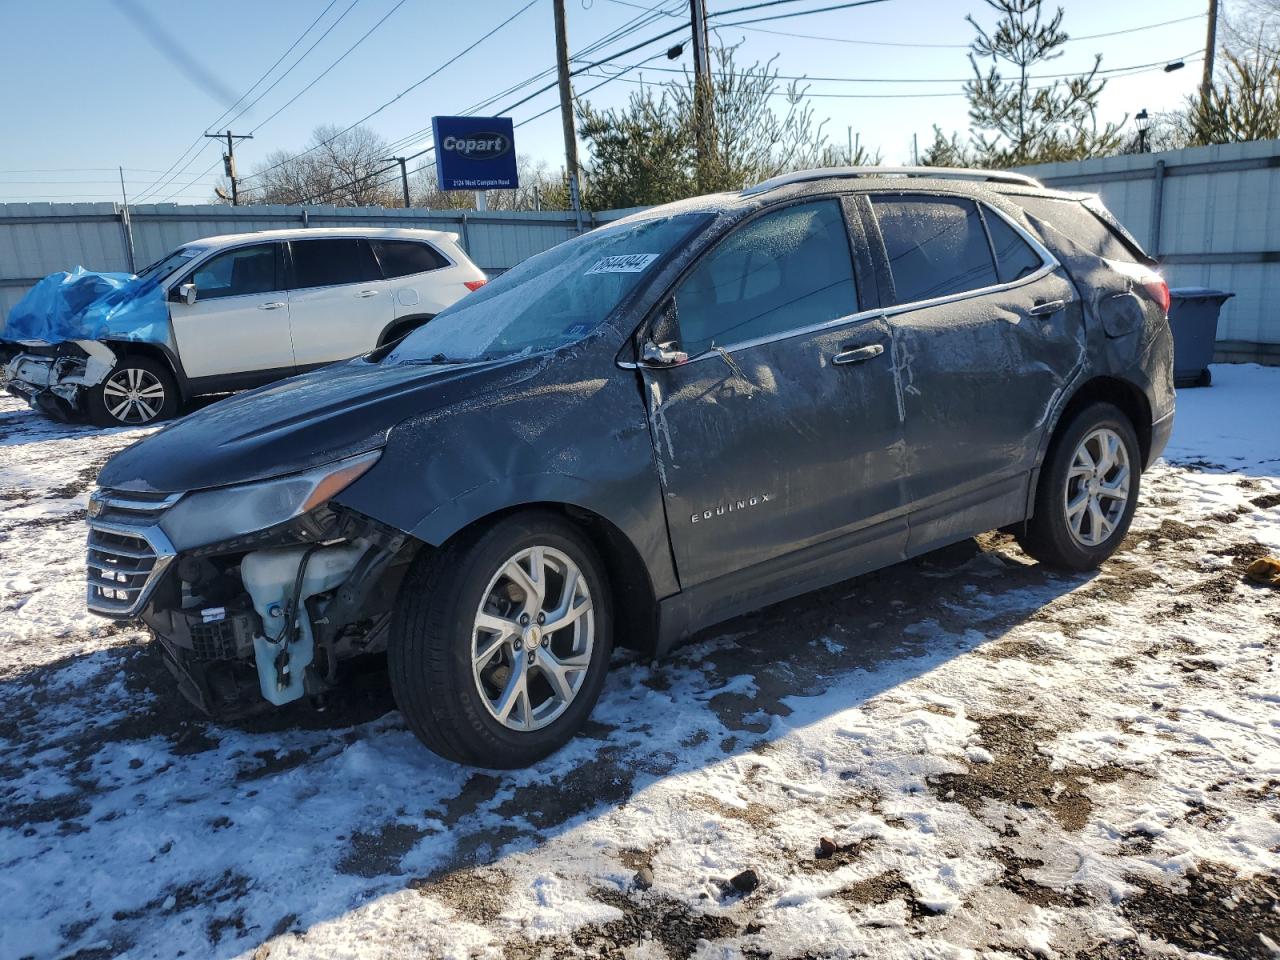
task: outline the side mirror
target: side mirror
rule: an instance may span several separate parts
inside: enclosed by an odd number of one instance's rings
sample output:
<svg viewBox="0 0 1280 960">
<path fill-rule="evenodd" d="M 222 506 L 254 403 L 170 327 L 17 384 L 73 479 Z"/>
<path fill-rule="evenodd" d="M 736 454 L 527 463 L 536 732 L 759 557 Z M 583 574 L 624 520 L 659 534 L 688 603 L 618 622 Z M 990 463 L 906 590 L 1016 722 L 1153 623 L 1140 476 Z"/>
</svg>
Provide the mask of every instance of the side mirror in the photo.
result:
<svg viewBox="0 0 1280 960">
<path fill-rule="evenodd" d="M 688 353 L 677 349 L 674 341 L 666 341 L 658 344 L 650 340 L 644 343 L 641 356 L 643 362 L 656 366 L 673 366 L 687 362 L 689 358 Z"/>
<path fill-rule="evenodd" d="M 195 283 L 185 283 L 180 286 L 178 291 L 180 300 L 189 306 L 195 304 L 197 299 L 197 289 Z"/>
</svg>

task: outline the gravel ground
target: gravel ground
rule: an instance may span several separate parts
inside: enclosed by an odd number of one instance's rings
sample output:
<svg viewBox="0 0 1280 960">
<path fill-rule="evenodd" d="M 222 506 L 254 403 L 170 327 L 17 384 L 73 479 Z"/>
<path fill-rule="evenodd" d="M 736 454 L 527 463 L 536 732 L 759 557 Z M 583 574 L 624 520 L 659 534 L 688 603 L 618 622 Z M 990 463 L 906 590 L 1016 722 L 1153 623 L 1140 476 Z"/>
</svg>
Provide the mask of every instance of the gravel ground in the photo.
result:
<svg viewBox="0 0 1280 960">
<path fill-rule="evenodd" d="M 432 757 L 408 733 L 376 671 L 358 676 L 325 713 L 300 707 L 231 726 L 200 720 L 180 699 L 142 632 L 89 617 L 82 604 L 84 500 L 104 459 L 139 435 L 53 425 L 6 398 L 0 410 L 0 957 L 744 957 L 1009 958 L 1277 957 L 1280 940 L 1280 592 L 1248 584 L 1242 570 L 1255 556 L 1280 552 L 1280 436 L 1274 424 L 1280 369 L 1216 367 L 1211 390 L 1183 391 L 1169 457 L 1147 474 L 1135 525 L 1122 551 L 1094 576 L 1056 576 L 1031 563 L 1007 538 L 992 534 L 746 617 L 699 635 L 660 665 L 620 653 L 587 732 L 563 751 L 526 772 L 465 770 Z"/>
</svg>

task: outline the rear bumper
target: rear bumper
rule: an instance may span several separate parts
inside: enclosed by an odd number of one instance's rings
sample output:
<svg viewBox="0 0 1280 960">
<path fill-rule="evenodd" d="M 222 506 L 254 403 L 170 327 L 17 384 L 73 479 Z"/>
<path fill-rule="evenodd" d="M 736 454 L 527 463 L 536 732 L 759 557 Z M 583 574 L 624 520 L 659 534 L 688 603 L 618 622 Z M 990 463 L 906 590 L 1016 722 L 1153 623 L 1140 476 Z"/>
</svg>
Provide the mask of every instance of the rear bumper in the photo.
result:
<svg viewBox="0 0 1280 960">
<path fill-rule="evenodd" d="M 1166 447 L 1172 432 L 1174 421 L 1174 411 L 1171 410 L 1167 415 L 1153 422 L 1151 433 L 1151 443 L 1145 467 L 1149 468 L 1161 455 Z"/>
</svg>

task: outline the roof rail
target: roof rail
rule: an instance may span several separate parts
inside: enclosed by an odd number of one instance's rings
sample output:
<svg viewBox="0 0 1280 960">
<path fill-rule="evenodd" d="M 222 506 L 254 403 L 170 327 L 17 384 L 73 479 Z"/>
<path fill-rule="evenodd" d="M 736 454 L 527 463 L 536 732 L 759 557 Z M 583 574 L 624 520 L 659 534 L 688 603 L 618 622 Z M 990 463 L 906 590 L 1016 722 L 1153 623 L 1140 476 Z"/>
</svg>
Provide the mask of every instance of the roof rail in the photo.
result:
<svg viewBox="0 0 1280 960">
<path fill-rule="evenodd" d="M 1009 171 L 963 168 L 912 166 L 889 167 L 885 166 L 840 166 L 796 171 L 779 175 L 743 189 L 740 195 L 749 196 L 770 191 L 791 184 L 830 178 L 883 177 L 917 177 L 924 178 L 970 180 L 1005 183 L 1036 187 L 1043 186 L 1040 182 L 1026 175 Z"/>
</svg>

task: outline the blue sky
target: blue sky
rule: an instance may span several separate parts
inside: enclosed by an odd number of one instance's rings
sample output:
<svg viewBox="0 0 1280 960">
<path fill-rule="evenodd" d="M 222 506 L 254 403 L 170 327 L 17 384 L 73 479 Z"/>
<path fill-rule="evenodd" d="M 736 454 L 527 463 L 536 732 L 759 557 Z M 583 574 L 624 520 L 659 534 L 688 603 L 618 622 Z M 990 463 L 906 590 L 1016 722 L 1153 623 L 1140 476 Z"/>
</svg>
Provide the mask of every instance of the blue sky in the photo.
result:
<svg viewBox="0 0 1280 960">
<path fill-rule="evenodd" d="M 254 97 L 332 27 L 277 85 L 232 125 L 237 131 L 258 129 L 236 152 L 242 177 L 272 149 L 299 149 L 317 124 L 354 122 L 417 81 L 526 5 L 527 0 L 485 0 L 469 4 L 400 0 L 105 0 L 0 0 L 0 34 L 7 40 L 0 64 L 0 88 L 5 91 L 4 136 L 0 146 L 0 201 L 119 199 L 115 167 L 123 164 L 131 196 L 199 203 L 209 197 L 218 162 L 217 144 L 203 141 L 174 168 L 182 174 L 159 190 L 158 177 L 324 12 L 319 22 L 254 93 Z M 723 42 L 742 42 L 740 60 L 776 58 L 780 73 L 818 77 L 877 78 L 894 82 L 858 83 L 812 80 L 811 94 L 861 94 L 863 98 L 814 97 L 815 110 L 836 143 L 844 143 L 850 126 L 889 163 L 909 162 L 913 132 L 925 143 L 935 122 L 947 130 L 968 128 L 960 81 L 970 73 L 964 47 L 974 34 L 963 15 L 972 10 L 984 24 L 993 20 L 982 0 L 888 0 L 869 6 L 717 30 Z M 494 36 L 367 122 L 390 141 L 429 127 L 432 115 L 459 112 L 553 65 L 554 35 L 550 0 L 539 0 Z M 1080 37 L 1182 18 L 1195 19 L 1134 33 L 1073 41 L 1045 73 L 1065 73 L 1086 67 L 1101 52 L 1105 70 L 1198 55 L 1204 41 L 1204 0 L 1117 4 L 1112 0 L 1066 0 L 1065 29 Z M 1200 63 L 1172 74 L 1154 71 L 1112 78 L 1103 97 L 1103 118 L 1117 120 L 1144 107 L 1153 112 L 1175 106 L 1199 83 Z M 685 0 L 567 0 L 570 49 L 577 51 L 652 7 L 688 15 Z M 517 130 L 517 150 L 558 166 L 563 156 L 558 112 L 553 111 Z M 597 58 L 679 25 L 677 18 L 663 18 L 602 49 Z M 636 86 L 616 80 L 588 96 L 597 105 L 621 103 Z M 125 10 L 132 5 L 168 36 L 162 54 Z M 726 21 L 828 5 L 832 0 L 811 0 L 722 18 Z M 556 104 L 553 90 L 511 112 L 517 122 Z M 374 31 L 323 78 L 271 117 L 369 30 Z M 618 64 L 635 64 L 665 48 L 671 39 L 617 59 Z M 744 5 L 750 0 L 708 0 L 711 13 Z M 408 154 L 430 143 L 425 134 L 396 151 Z M 627 75 L 657 81 L 669 76 L 649 69 Z M 601 81 L 583 76 L 574 81 L 579 92 Z M 881 43 L 936 44 L 940 46 L 888 46 Z M 674 66 L 659 56 L 652 67 Z M 688 51 L 675 66 L 689 64 Z"/>
</svg>

